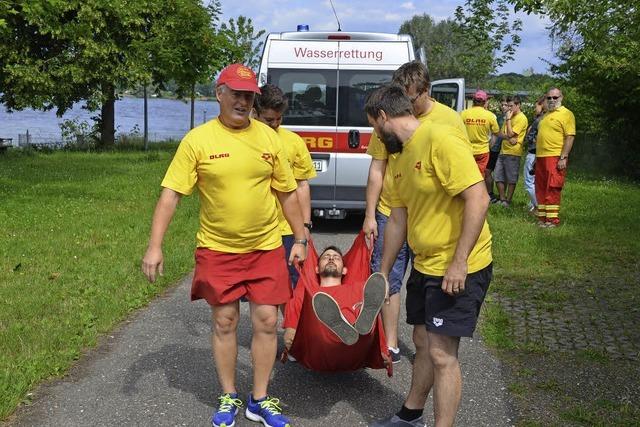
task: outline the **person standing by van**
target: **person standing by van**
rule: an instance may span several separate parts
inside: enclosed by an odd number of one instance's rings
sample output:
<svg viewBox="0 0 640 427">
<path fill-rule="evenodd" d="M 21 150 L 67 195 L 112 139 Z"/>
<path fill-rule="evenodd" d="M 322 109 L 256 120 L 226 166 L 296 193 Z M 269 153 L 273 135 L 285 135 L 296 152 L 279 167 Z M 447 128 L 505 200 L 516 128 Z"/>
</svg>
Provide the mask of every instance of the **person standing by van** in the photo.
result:
<svg viewBox="0 0 640 427">
<path fill-rule="evenodd" d="M 316 174 L 309 151 L 303 139 L 295 133 L 281 126 L 283 114 L 288 109 L 288 100 L 280 88 L 272 84 L 266 84 L 260 88 L 261 93 L 256 95 L 253 106 L 256 119 L 268 125 L 276 132 L 283 142 L 287 158 L 297 184 L 296 192 L 304 220 L 306 238 L 309 239 L 312 227 L 311 214 L 311 204 L 310 189 L 308 180 L 314 178 Z M 295 240 L 290 225 L 279 208 L 279 225 L 282 235 L 282 239 L 285 250 L 285 259 L 288 259 Z M 288 265 L 292 288 L 296 287 L 299 276 L 298 270 L 292 264 Z"/>
<path fill-rule="evenodd" d="M 459 405 L 462 389 L 462 379 L 458 357 L 460 337 L 472 337 L 492 275 L 491 235 L 486 219 L 489 200 L 484 182 L 477 168 L 465 133 L 449 126 L 417 120 L 412 114 L 411 102 L 401 87 L 390 85 L 377 89 L 368 97 L 365 107 L 369 122 L 382 137 L 390 152 L 399 143 L 403 150 L 389 165 L 392 179 L 387 182 L 392 209 L 385 233 L 385 244 L 380 273 L 387 276 L 406 236 L 415 255 L 406 291 L 407 322 L 413 326 L 413 339 L 416 349 L 410 389 L 399 412 L 372 423 L 372 427 L 421 427 L 425 425 L 422 416 L 428 395 L 433 388 L 435 426 L 453 426 Z"/>
<path fill-rule="evenodd" d="M 487 92 L 478 89 L 473 96 L 473 106 L 461 112 L 461 116 L 466 127 L 467 133 L 472 146 L 475 159 L 481 174 L 484 177 L 485 170 L 489 159 L 489 147 L 495 140 L 495 136 L 499 131 L 496 115 L 485 108 L 488 98 Z"/>
<path fill-rule="evenodd" d="M 239 300 L 245 296 L 250 302 L 252 333 L 251 351 L 253 368 L 253 386 L 244 415 L 251 420 L 263 422 L 265 426 L 286 427 L 290 422 L 281 412 L 278 399 L 268 396 L 267 390 L 277 351 L 278 306 L 288 301 L 292 294 L 286 267 L 282 261 L 284 254 L 278 222 L 277 199 L 296 239 L 288 262 L 305 260 L 306 243 L 302 216 L 296 193 L 296 183 L 285 155 L 281 140 L 272 129 L 260 122 L 250 119 L 255 94 L 260 93 L 254 72 L 242 64 L 232 64 L 222 70 L 216 83 L 216 95 L 221 111 L 217 118 L 193 129 L 182 140 L 161 184 L 163 188 L 153 216 L 149 244 L 142 262 L 142 271 L 152 283 L 163 268 L 162 241 L 182 195 L 190 195 L 197 186 L 200 199 L 200 226 L 197 236 L 196 263 L 191 292 L 191 300 L 205 298 L 211 307 L 213 357 L 222 393 L 211 420 L 213 427 L 234 425 L 236 416 L 242 404 L 235 385 L 238 349 L 237 334 L 240 312 Z"/>
<path fill-rule="evenodd" d="M 391 177 L 387 172 L 387 163 L 393 160 L 402 147 L 399 143 L 395 145 L 392 152 L 389 152 L 374 130 L 366 153 L 373 157 L 369 169 L 366 193 L 366 209 L 363 230 L 370 244 L 373 238 L 373 251 L 371 265 L 372 272 L 379 272 L 382 255 L 384 229 L 390 214 L 389 195 L 384 186 Z M 427 67 L 420 61 L 415 60 L 405 63 L 394 72 L 392 82 L 404 88 L 411 102 L 414 115 L 421 122 L 429 121 L 454 127 L 460 130 L 466 139 L 466 128 L 459 114 L 454 110 L 438 102 L 429 96 L 431 80 Z M 400 310 L 400 290 L 410 257 L 409 248 L 405 241 L 399 253 L 389 276 L 389 300 L 382 310 L 383 325 L 392 359 L 396 363 L 401 360 L 398 346 L 398 326 Z M 385 141 L 389 146 L 391 141 Z"/>
</svg>

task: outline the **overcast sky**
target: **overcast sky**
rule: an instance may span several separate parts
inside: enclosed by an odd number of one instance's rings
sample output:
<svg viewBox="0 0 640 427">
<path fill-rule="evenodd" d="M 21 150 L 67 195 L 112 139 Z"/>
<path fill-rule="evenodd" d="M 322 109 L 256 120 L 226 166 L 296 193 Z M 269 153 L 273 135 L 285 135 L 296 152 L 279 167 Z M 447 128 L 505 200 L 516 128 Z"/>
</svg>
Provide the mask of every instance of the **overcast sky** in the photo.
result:
<svg viewBox="0 0 640 427">
<path fill-rule="evenodd" d="M 367 31 L 397 33 L 401 24 L 415 15 L 428 14 L 437 21 L 453 17 L 455 9 L 458 5 L 464 5 L 464 0 L 416 0 L 412 1 L 394 0 L 332 0 L 343 31 Z M 257 0 L 241 1 L 222 0 L 223 20 L 242 15 L 252 18 L 255 29 L 264 29 L 268 32 L 295 31 L 298 24 L 308 24 L 312 31 L 337 30 L 337 25 L 329 0 Z M 498 73 L 513 72 L 520 73 L 531 66 L 538 73 L 546 73 L 549 67 L 539 58 L 552 59 L 551 44 L 545 27 L 549 24 L 538 17 L 521 13 L 517 15 L 523 22 L 522 41 L 516 52 L 515 59 L 502 67 Z"/>
</svg>

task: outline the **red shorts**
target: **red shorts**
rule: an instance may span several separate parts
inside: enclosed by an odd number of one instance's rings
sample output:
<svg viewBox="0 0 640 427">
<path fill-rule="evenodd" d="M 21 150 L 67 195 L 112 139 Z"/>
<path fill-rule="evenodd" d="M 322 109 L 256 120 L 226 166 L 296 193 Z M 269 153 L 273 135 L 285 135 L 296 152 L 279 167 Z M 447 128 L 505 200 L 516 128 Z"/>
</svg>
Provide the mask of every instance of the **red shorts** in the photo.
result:
<svg viewBox="0 0 640 427">
<path fill-rule="evenodd" d="M 489 161 L 489 152 L 485 153 L 479 154 L 478 155 L 474 155 L 474 158 L 477 164 L 481 174 L 483 178 Z"/>
<path fill-rule="evenodd" d="M 236 254 L 216 251 L 205 248 L 197 248 L 195 255 L 196 263 L 191 292 L 191 301 L 203 298 L 211 305 L 222 305 L 234 302 L 244 296 L 250 301 L 262 305 L 278 305 L 288 302 L 291 297 L 291 290 L 284 249 L 282 246 L 277 249 L 240 254 Z"/>
</svg>

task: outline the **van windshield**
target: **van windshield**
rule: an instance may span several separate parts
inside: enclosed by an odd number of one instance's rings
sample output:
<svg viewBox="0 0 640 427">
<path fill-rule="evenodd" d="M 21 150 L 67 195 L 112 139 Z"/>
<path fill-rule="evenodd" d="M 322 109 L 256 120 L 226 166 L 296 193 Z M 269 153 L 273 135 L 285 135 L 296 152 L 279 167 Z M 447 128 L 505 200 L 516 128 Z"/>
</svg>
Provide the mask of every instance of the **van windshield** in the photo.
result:
<svg viewBox="0 0 640 427">
<path fill-rule="evenodd" d="M 280 87 L 288 98 L 289 106 L 283 117 L 283 124 L 287 125 L 310 126 L 335 126 L 364 127 L 368 126 L 366 115 L 364 111 L 364 103 L 368 93 L 383 84 L 391 80 L 392 71 L 334 70 L 274 69 L 269 70 L 268 81 Z M 339 91 L 336 90 L 339 81 Z"/>
</svg>

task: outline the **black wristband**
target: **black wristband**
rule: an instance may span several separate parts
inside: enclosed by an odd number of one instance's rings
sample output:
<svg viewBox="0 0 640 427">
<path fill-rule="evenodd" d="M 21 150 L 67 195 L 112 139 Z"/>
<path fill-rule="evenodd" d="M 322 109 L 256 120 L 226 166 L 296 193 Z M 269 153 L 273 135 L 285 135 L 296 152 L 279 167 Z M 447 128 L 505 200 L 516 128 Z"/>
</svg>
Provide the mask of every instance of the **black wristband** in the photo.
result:
<svg viewBox="0 0 640 427">
<path fill-rule="evenodd" d="M 308 228 L 306 229 L 312 230 L 313 226 L 312 222 L 308 222 L 310 223 L 304 223 L 304 227 Z"/>
</svg>

